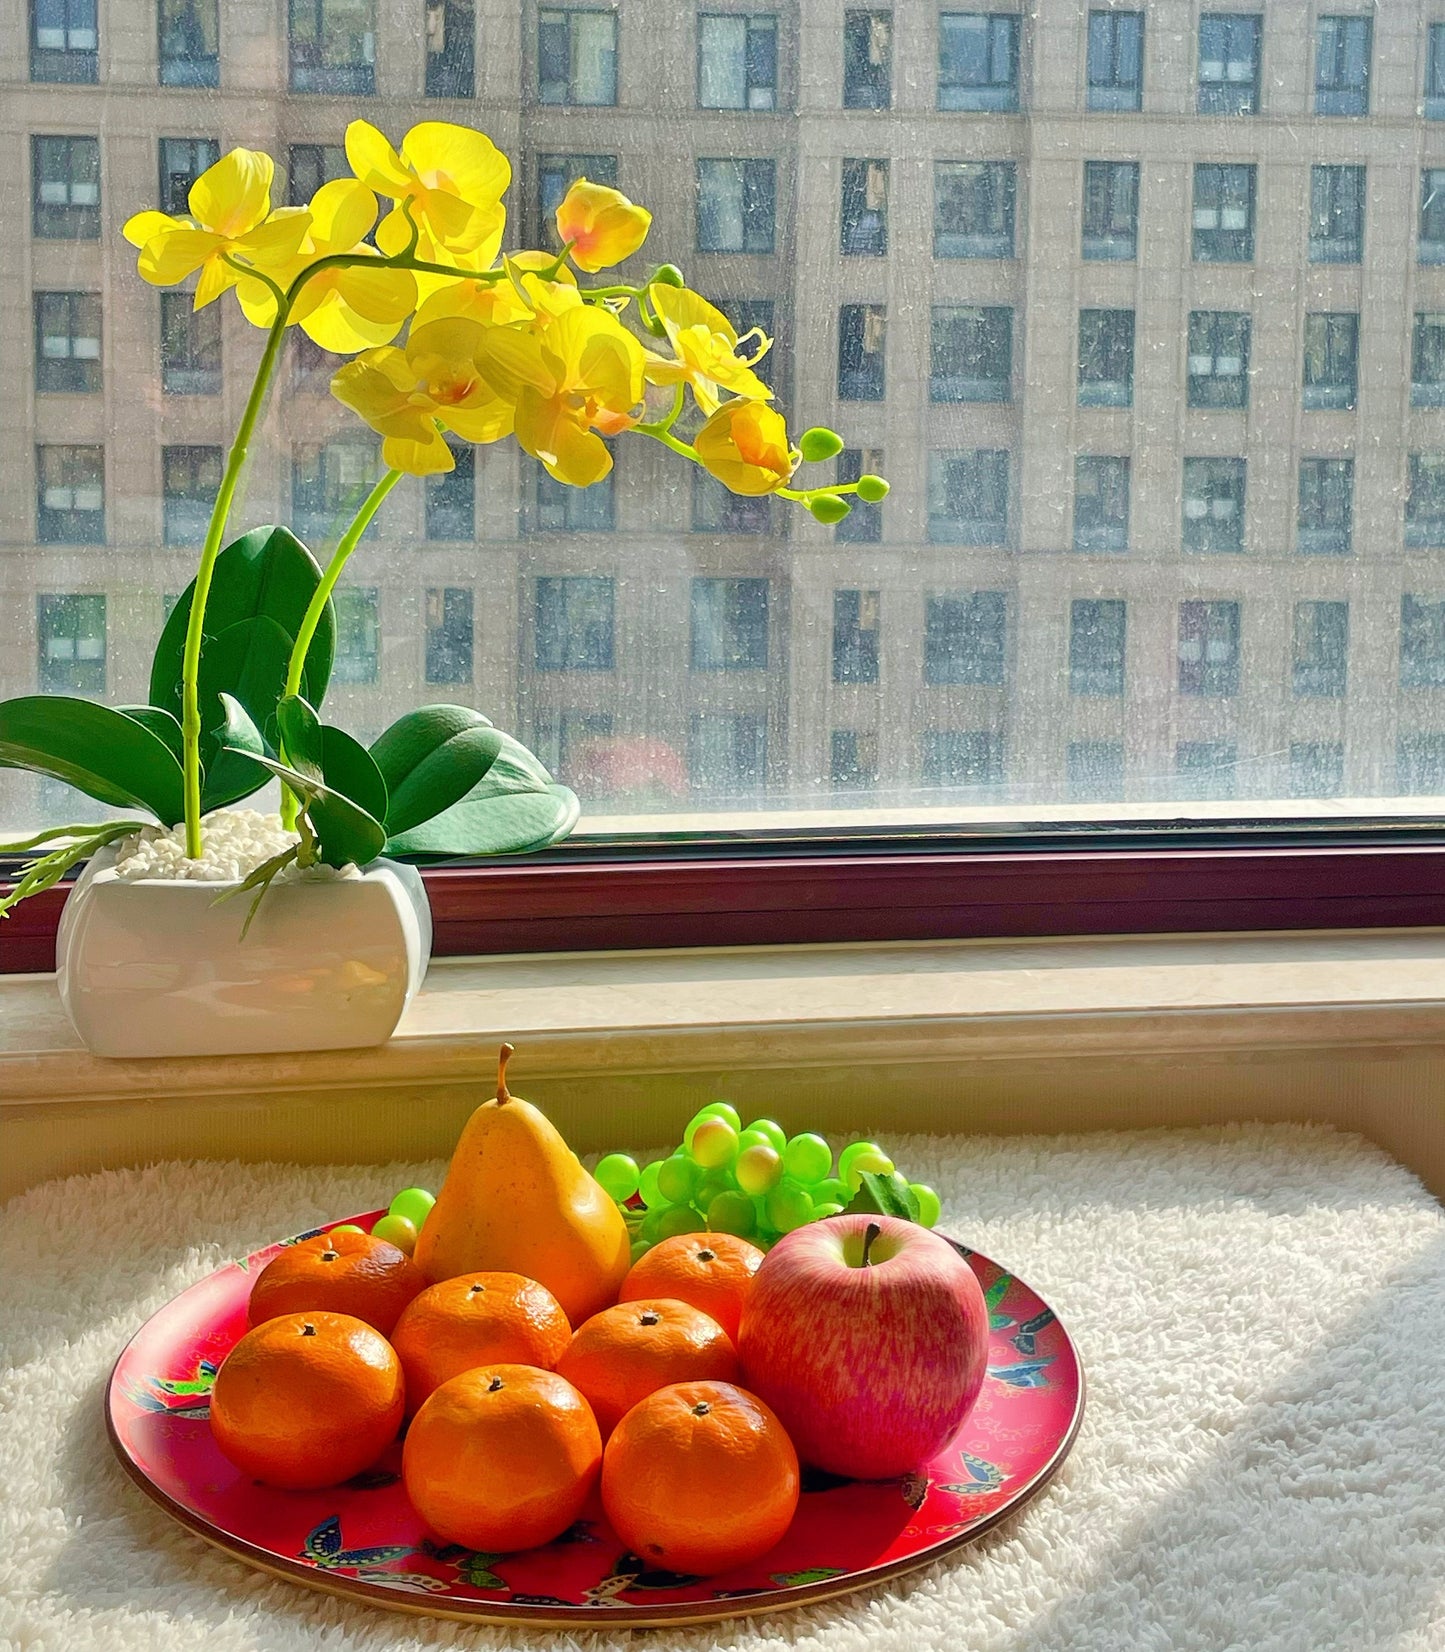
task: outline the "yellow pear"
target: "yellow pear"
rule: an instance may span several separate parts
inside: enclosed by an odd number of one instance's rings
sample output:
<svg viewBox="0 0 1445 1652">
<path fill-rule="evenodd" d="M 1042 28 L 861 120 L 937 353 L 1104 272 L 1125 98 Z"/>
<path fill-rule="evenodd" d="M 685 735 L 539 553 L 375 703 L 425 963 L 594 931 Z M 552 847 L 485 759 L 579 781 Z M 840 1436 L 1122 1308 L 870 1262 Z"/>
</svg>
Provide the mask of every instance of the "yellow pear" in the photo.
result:
<svg viewBox="0 0 1445 1652">
<path fill-rule="evenodd" d="M 582 1165 L 556 1128 L 537 1107 L 508 1093 L 504 1072 L 513 1047 L 502 1045 L 497 1097 L 477 1107 L 463 1128 L 442 1187 L 418 1237 L 414 1260 L 430 1283 L 478 1270 L 508 1270 L 538 1281 L 554 1294 L 573 1327 L 614 1302 L 630 1263 L 629 1234 L 617 1206 Z"/>
</svg>

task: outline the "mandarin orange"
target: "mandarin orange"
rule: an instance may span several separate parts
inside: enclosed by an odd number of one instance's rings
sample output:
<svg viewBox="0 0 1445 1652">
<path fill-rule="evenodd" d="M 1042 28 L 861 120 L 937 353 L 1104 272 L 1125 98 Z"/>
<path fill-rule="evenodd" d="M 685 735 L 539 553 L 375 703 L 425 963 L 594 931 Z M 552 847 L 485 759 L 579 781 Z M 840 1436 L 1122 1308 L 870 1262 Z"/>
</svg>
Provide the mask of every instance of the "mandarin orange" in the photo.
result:
<svg viewBox="0 0 1445 1652">
<path fill-rule="evenodd" d="M 404 1378 L 399 1360 L 384 1336 L 355 1316 L 319 1311 L 281 1315 L 252 1328 L 237 1342 L 216 1373 L 210 1404 L 210 1426 L 219 1449 L 241 1471 L 270 1485 L 290 1489 L 315 1489 L 343 1482 L 373 1463 L 397 1435 L 404 1413 Z"/>
<path fill-rule="evenodd" d="M 706 1576 L 741 1566 L 765 1554 L 783 1537 L 796 1511 L 800 1494 L 799 1462 L 790 1438 L 773 1412 L 752 1393 L 727 1382 L 683 1382 L 657 1390 L 629 1411 L 605 1445 L 601 1482 L 603 1507 L 616 1535 L 634 1554 L 663 1570 Z"/>
<path fill-rule="evenodd" d="M 618 1297 L 621 1302 L 650 1298 L 668 1298 L 685 1302 L 716 1320 L 735 1344 L 743 1305 L 765 1253 L 742 1238 L 723 1232 L 681 1234 L 657 1243 L 635 1262 L 624 1280 Z"/>
<path fill-rule="evenodd" d="M 398 1247 L 362 1231 L 332 1231 L 289 1245 L 264 1266 L 253 1285 L 247 1314 L 252 1327 L 279 1315 L 315 1311 L 346 1314 L 359 1318 L 388 1336 L 405 1306 L 424 1289 L 427 1281 L 410 1258 Z"/>
<path fill-rule="evenodd" d="M 517 1364 L 492 1363 L 469 1370 L 441 1384 L 426 1400 L 409 1427 L 403 1451 L 403 1480 L 413 1507 L 436 1537 L 480 1551 L 504 1553 L 548 1543 L 576 1520 L 596 1480 L 601 1462 L 601 1441 L 595 1417 L 583 1396 L 559 1374 Z"/>
<path fill-rule="evenodd" d="M 505 1363 L 552 1369 L 570 1340 L 571 1328 L 556 1298 L 543 1285 L 513 1272 L 483 1271 L 453 1277 L 427 1288 L 411 1301 L 396 1324 L 390 1339 L 401 1361 L 406 1377 L 408 1413 L 415 1413 L 435 1389 L 449 1379 L 481 1364 Z"/>
<path fill-rule="evenodd" d="M 729 1382 L 740 1379 L 740 1365 L 731 1340 L 716 1321 L 683 1301 L 658 1298 L 619 1303 L 594 1315 L 576 1330 L 555 1368 L 581 1391 L 591 1405 L 605 1440 L 634 1404 L 659 1388 L 679 1381 L 713 1379 Z"/>
</svg>

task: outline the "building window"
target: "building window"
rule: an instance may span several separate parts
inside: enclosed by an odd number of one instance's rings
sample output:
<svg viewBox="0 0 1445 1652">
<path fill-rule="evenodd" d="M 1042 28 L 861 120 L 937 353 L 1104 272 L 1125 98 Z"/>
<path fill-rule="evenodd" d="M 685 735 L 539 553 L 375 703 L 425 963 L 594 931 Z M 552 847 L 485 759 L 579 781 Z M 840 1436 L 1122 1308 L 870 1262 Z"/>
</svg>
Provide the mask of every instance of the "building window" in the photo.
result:
<svg viewBox="0 0 1445 1652">
<path fill-rule="evenodd" d="M 1007 615 L 1005 594 L 997 591 L 978 591 L 925 597 L 924 682 L 930 686 L 978 686 L 1001 685 L 1005 679 Z"/>
<path fill-rule="evenodd" d="M 1255 165 L 1197 164 L 1194 168 L 1192 226 L 1192 257 L 1199 262 L 1251 262 L 1254 254 Z"/>
<path fill-rule="evenodd" d="M 200 311 L 194 310 L 191 294 L 184 292 L 161 293 L 161 344 L 162 388 L 167 394 L 216 394 L 221 390 L 222 372 L 220 305 L 212 305 Z"/>
<path fill-rule="evenodd" d="M 881 596 L 879 590 L 838 589 L 834 593 L 833 616 L 832 679 L 835 684 L 852 685 L 876 684 L 879 679 L 879 623 Z"/>
<path fill-rule="evenodd" d="M 289 0 L 290 88 L 293 92 L 370 96 L 374 93 L 375 35 L 375 0 Z"/>
<path fill-rule="evenodd" d="M 473 0 L 425 0 L 425 32 L 426 46 L 425 95 L 430 98 L 471 99 L 475 94 L 475 58 L 476 30 Z"/>
<path fill-rule="evenodd" d="M 1411 402 L 1414 406 L 1445 406 L 1445 312 L 1416 312 L 1413 327 Z"/>
<path fill-rule="evenodd" d="M 1071 695 L 1083 697 L 1119 697 L 1124 694 L 1127 611 L 1126 602 L 1116 599 L 1084 599 L 1072 601 L 1070 610 L 1069 691 Z"/>
<path fill-rule="evenodd" d="M 882 306 L 851 304 L 840 307 L 839 322 L 837 393 L 840 400 L 882 401 L 885 396 L 885 366 L 886 312 Z"/>
<path fill-rule="evenodd" d="M 197 178 L 220 159 L 220 147 L 217 139 L 169 138 L 159 139 L 159 203 L 162 211 L 181 216 L 189 213 L 189 195 L 191 187 Z"/>
<path fill-rule="evenodd" d="M 580 106 L 614 106 L 617 102 L 617 16 L 613 11 L 572 9 L 564 10 L 539 10 L 538 39 L 539 100 L 542 104 Z"/>
<path fill-rule="evenodd" d="M 1289 754 L 1289 796 L 1296 799 L 1339 797 L 1343 789 L 1344 749 L 1340 741 L 1291 743 Z"/>
<path fill-rule="evenodd" d="M 934 306 L 932 311 L 931 342 L 930 399 L 935 402 L 976 402 L 1005 403 L 1012 400 L 1012 338 L 1013 310 L 1009 307 Z"/>
<path fill-rule="evenodd" d="M 998 787 L 1003 781 L 1003 736 L 997 732 L 984 730 L 972 731 L 925 729 L 922 739 L 922 778 L 925 785 L 959 787 Z"/>
<path fill-rule="evenodd" d="M 614 667 L 614 581 L 611 577 L 589 576 L 540 577 L 535 581 L 534 640 L 535 669 L 539 671 L 611 671 Z"/>
<path fill-rule="evenodd" d="M 1304 554 L 1345 555 L 1352 550 L 1352 530 L 1354 463 L 1352 458 L 1307 457 L 1300 460 L 1298 526 L 1298 550 Z"/>
<path fill-rule="evenodd" d="M 719 578 L 695 577 L 691 583 L 691 668 L 695 671 L 765 670 L 768 666 L 769 581 L 765 578 Z"/>
<path fill-rule="evenodd" d="M 771 510 L 768 496 L 749 496 L 736 494 L 697 467 L 693 467 L 692 526 L 695 532 L 738 534 L 766 534 L 771 526 Z"/>
<path fill-rule="evenodd" d="M 1411 453 L 1408 457 L 1407 490 L 1405 512 L 1405 544 L 1412 548 L 1445 548 L 1445 454 Z"/>
<path fill-rule="evenodd" d="M 883 503 L 863 501 L 855 495 L 847 495 L 852 508 L 850 514 L 837 523 L 834 530 L 835 541 L 839 543 L 879 543 L 882 538 Z M 879 449 L 846 448 L 837 457 L 836 479 L 840 483 L 856 482 L 862 475 L 882 475 L 884 468 L 883 452 Z"/>
<path fill-rule="evenodd" d="M 1445 23 L 1433 23 L 1429 25 L 1425 77 L 1423 112 L 1427 118 L 1436 120 L 1445 119 Z"/>
<path fill-rule="evenodd" d="M 836 789 L 867 789 L 877 784 L 877 736 L 871 731 L 847 730 L 831 730 L 829 783 Z"/>
<path fill-rule="evenodd" d="M 1180 604 L 1178 652 L 1179 673 L 1178 690 L 1181 695 L 1203 697 L 1232 697 L 1238 694 L 1240 670 L 1240 604 L 1235 601 L 1187 601 Z"/>
<path fill-rule="evenodd" d="M 1203 114 L 1250 115 L 1259 111 L 1261 17 L 1257 14 L 1204 14 L 1200 17 L 1197 110 Z"/>
<path fill-rule="evenodd" d="M 1018 86 L 1020 17 L 1011 14 L 968 12 L 944 13 L 939 17 L 939 61 L 937 107 L 942 110 L 1013 112 L 1019 108 Z"/>
<path fill-rule="evenodd" d="M 376 472 L 376 448 L 359 441 L 341 438 L 324 445 L 298 444 L 292 451 L 292 528 L 307 544 L 336 540 L 371 488 Z"/>
<path fill-rule="evenodd" d="M 1180 798 L 1207 801 L 1231 800 L 1235 795 L 1237 751 L 1234 741 L 1180 741 L 1176 747 L 1176 790 Z"/>
<path fill-rule="evenodd" d="M 1183 462 L 1183 544 L 1186 551 L 1229 552 L 1242 550 L 1246 480 L 1246 461 L 1242 458 L 1185 458 Z"/>
<path fill-rule="evenodd" d="M 219 446 L 183 445 L 163 447 L 163 481 L 164 543 L 169 546 L 195 547 L 203 544 L 222 474 L 222 452 Z"/>
<path fill-rule="evenodd" d="M 844 77 L 843 106 L 854 109 L 888 109 L 891 105 L 891 84 L 893 15 L 891 11 L 870 11 L 850 10 L 845 13 L 844 34 Z"/>
<path fill-rule="evenodd" d="M 557 481 L 540 465 L 535 466 L 536 483 L 534 525 L 538 531 L 611 532 L 614 526 L 615 467 L 592 486 L 581 488 Z"/>
<path fill-rule="evenodd" d="M 306 206 L 316 192 L 326 183 L 350 176 L 350 169 L 343 145 L 300 144 L 289 146 L 287 153 L 287 203 L 293 206 Z"/>
<path fill-rule="evenodd" d="M 1349 605 L 1343 601 L 1304 601 L 1294 605 L 1292 691 L 1299 697 L 1342 698 L 1346 695 L 1349 633 Z"/>
<path fill-rule="evenodd" d="M 841 252 L 845 255 L 885 256 L 888 250 L 887 209 L 889 166 L 885 159 L 844 159 L 842 166 L 841 214 Z"/>
<path fill-rule="evenodd" d="M 43 445 L 37 448 L 37 540 L 48 543 L 103 544 L 105 539 L 104 496 L 104 450 L 101 446 Z"/>
<path fill-rule="evenodd" d="M 1365 212 L 1365 167 L 1357 165 L 1318 165 L 1311 168 L 1311 210 L 1309 260 L 1315 263 L 1357 264 L 1361 261 Z"/>
<path fill-rule="evenodd" d="M 158 0 L 159 77 L 161 85 L 214 88 L 219 85 L 219 0 Z"/>
<path fill-rule="evenodd" d="M 1305 317 L 1303 372 L 1303 406 L 1307 409 L 1350 409 L 1356 405 L 1359 315 L 1352 313 L 1313 313 Z"/>
<path fill-rule="evenodd" d="M 80 84 L 92 84 L 98 82 L 97 0 L 30 0 L 30 80 L 37 82 Z"/>
<path fill-rule="evenodd" d="M 556 212 L 572 184 L 580 178 L 615 188 L 618 181 L 618 157 L 614 154 L 563 155 L 550 154 L 538 156 L 538 229 L 540 242 L 550 249 L 560 250 L 555 221 Z"/>
<path fill-rule="evenodd" d="M 1139 184 L 1139 167 L 1137 162 L 1086 161 L 1084 165 L 1081 257 L 1093 261 L 1131 261 L 1136 257 Z"/>
<path fill-rule="evenodd" d="M 425 623 L 425 681 L 430 684 L 454 684 L 471 683 L 473 676 L 473 591 L 465 587 L 427 588 L 424 601 Z"/>
<path fill-rule="evenodd" d="M 702 14 L 698 17 L 697 99 L 699 108 L 766 111 L 777 108 L 777 17 L 740 13 Z"/>
<path fill-rule="evenodd" d="M 1249 367 L 1251 336 L 1251 319 L 1247 314 L 1232 312 L 1194 311 L 1189 316 L 1187 346 L 1187 403 L 1190 408 L 1243 409 L 1248 405 Z"/>
<path fill-rule="evenodd" d="M 342 586 L 334 591 L 335 623 L 335 652 L 331 679 L 339 684 L 361 685 L 377 683 L 379 675 L 380 631 L 379 622 L 379 591 L 373 587 Z"/>
<path fill-rule="evenodd" d="M 1089 12 L 1087 58 L 1087 107 L 1094 111 L 1139 111 L 1142 105 L 1144 13 L 1131 11 L 1098 10 Z"/>
<path fill-rule="evenodd" d="M 1075 461 L 1073 548 L 1077 551 L 1124 551 L 1129 547 L 1130 461 L 1126 456 L 1078 455 Z"/>
<path fill-rule="evenodd" d="M 455 466 L 451 471 L 426 476 L 424 493 L 425 535 L 429 541 L 470 541 L 475 535 L 475 449 L 470 444 L 458 443 L 450 447 Z"/>
<path fill-rule="evenodd" d="M 774 160 L 704 158 L 697 161 L 698 212 L 697 223 L 697 251 L 770 253 L 774 250 L 776 172 Z"/>
<path fill-rule="evenodd" d="M 32 136 L 31 143 L 33 192 L 32 207 L 32 234 L 41 239 L 98 239 L 100 232 L 100 145 L 96 137 L 64 136 Z"/>
<path fill-rule="evenodd" d="M 96 392 L 102 389 L 102 302 L 99 293 L 71 292 L 37 292 L 34 296 L 35 336 L 35 390 L 39 393 Z"/>
<path fill-rule="evenodd" d="M 1407 593 L 1401 601 L 1400 658 L 1400 687 L 1405 688 L 1445 688 L 1445 602 L 1425 602 Z"/>
<path fill-rule="evenodd" d="M 1079 312 L 1077 394 L 1079 406 L 1130 407 L 1132 403 L 1135 316 L 1133 310 L 1084 309 Z"/>
<path fill-rule="evenodd" d="M 692 786 L 698 791 L 717 794 L 732 804 L 763 791 L 766 783 L 767 740 L 765 719 L 757 714 L 695 713 L 691 718 L 689 734 L 689 775 Z"/>
<path fill-rule="evenodd" d="M 1006 544 L 1008 529 L 1009 451 L 985 449 L 969 451 L 930 451 L 928 475 L 928 536 L 931 543 L 998 546 Z"/>
<path fill-rule="evenodd" d="M 1013 258 L 1015 254 L 1016 163 L 1009 161 L 935 161 L 934 166 L 934 256 L 941 258 Z"/>
<path fill-rule="evenodd" d="M 1421 198 L 1418 247 L 1418 261 L 1423 264 L 1445 264 L 1445 168 L 1427 168 L 1422 171 Z"/>
<path fill-rule="evenodd" d="M 40 594 L 37 598 L 38 659 L 37 666 L 38 688 L 43 693 L 101 696 L 106 693 L 106 597 L 102 594 Z"/>
<path fill-rule="evenodd" d="M 1067 749 L 1066 766 L 1069 800 L 1075 802 L 1101 802 L 1122 800 L 1124 788 L 1124 750 L 1122 742 L 1111 740 L 1070 741 Z"/>
<path fill-rule="evenodd" d="M 1372 48 L 1372 19 L 1367 16 L 1321 16 L 1316 23 L 1315 84 L 1315 114 L 1332 116 L 1364 115 L 1368 113 L 1371 52 Z"/>
</svg>

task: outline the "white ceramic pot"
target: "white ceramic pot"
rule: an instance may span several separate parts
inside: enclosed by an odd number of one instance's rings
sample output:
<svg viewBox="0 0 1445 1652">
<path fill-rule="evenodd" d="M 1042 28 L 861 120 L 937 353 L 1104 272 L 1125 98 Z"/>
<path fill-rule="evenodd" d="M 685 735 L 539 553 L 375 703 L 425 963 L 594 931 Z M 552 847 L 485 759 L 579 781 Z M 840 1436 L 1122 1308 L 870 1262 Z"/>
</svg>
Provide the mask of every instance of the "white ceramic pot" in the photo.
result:
<svg viewBox="0 0 1445 1652">
<path fill-rule="evenodd" d="M 122 1057 L 224 1055 L 375 1046 L 388 1040 L 425 974 L 431 948 L 431 915 L 424 887 L 416 868 L 382 859 L 354 878 L 274 883 L 266 893 L 244 939 L 240 936 L 253 895 L 248 891 L 218 905 L 215 898 L 235 884 L 161 880 L 120 881 L 114 873 L 114 850 L 108 847 L 91 860 L 68 896 L 57 934 L 59 994 L 78 1033 L 93 1054 Z"/>
</svg>

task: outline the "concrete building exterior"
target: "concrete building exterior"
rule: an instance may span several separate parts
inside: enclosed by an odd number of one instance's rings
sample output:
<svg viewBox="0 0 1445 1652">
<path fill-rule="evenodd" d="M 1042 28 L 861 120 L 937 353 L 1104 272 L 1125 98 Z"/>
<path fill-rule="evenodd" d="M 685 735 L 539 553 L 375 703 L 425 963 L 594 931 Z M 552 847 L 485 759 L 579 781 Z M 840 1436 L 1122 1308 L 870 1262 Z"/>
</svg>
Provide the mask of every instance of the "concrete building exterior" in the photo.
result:
<svg viewBox="0 0 1445 1652">
<path fill-rule="evenodd" d="M 223 299 L 219 355 L 140 280 L 118 226 L 220 150 L 244 143 L 319 183 L 353 115 L 400 137 L 419 118 L 479 124 L 514 160 L 509 246 L 545 240 L 545 209 L 574 170 L 607 176 L 655 213 L 650 246 L 743 323 L 761 320 L 778 339 L 774 373 L 794 428 L 830 423 L 893 484 L 882 511 L 832 530 L 775 501 L 758 516 L 695 485 L 684 464 L 640 439 L 621 441 L 611 497 L 561 496 L 511 444 L 476 451 L 470 523 L 465 476 L 438 494 L 408 480 L 394 493 L 350 571 L 331 714 L 366 738 L 427 699 L 475 704 L 584 787 L 608 790 L 606 757 L 657 769 L 657 786 L 632 803 L 1016 802 L 1025 813 L 1062 801 L 1417 795 L 1445 792 L 1445 0 L 1074 3 L 710 0 L 543 6 L 524 0 L 88 0 L 30 0 L 0 22 L 0 696 L 50 689 L 141 701 L 165 605 L 192 573 L 197 521 L 245 397 L 261 339 Z M 326 390 L 329 366 L 297 339 L 273 398 L 235 527 L 311 516 L 323 552 L 329 505 L 374 472 L 374 446 Z M 0 783 L 0 817 L 30 818 L 54 793 L 19 777 Z"/>
</svg>

